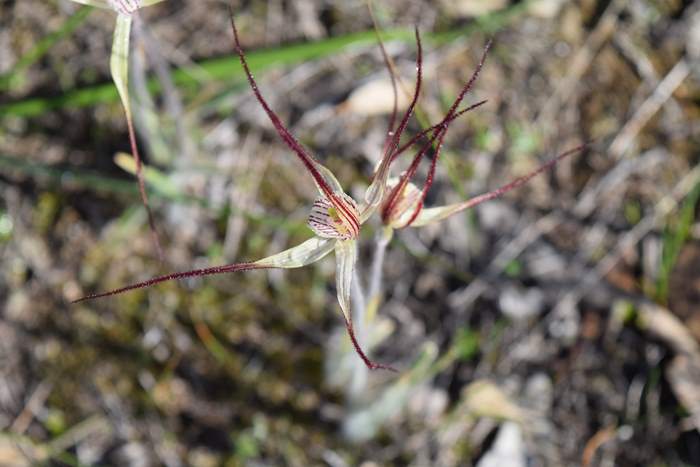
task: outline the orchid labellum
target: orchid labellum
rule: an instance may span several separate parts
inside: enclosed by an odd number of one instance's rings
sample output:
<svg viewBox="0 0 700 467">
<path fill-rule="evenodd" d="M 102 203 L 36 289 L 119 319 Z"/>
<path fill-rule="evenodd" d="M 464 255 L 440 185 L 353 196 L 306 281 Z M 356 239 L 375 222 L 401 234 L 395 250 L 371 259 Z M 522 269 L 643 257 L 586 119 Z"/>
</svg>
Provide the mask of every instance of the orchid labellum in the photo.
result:
<svg viewBox="0 0 700 467">
<path fill-rule="evenodd" d="M 517 187 L 555 163 L 558 159 L 576 151 L 578 148 L 563 154 L 534 172 L 513 182 L 498 190 L 466 202 L 439 208 L 423 209 L 423 202 L 432 182 L 441 146 L 450 123 L 462 114 L 483 104 L 485 100 L 458 111 L 459 106 L 477 78 L 485 59 L 488 46 L 470 80 L 464 86 L 442 121 L 401 145 L 401 137 L 415 108 L 420 92 L 422 76 L 422 50 L 420 36 L 416 28 L 417 66 L 415 88 L 410 104 L 395 128 L 393 115 L 382 155 L 362 201 L 358 203 L 346 193 L 334 175 L 303 148 L 271 109 L 261 93 L 249 68 L 232 18 L 235 49 L 254 94 L 279 135 L 303 165 L 318 189 L 319 196 L 311 207 L 308 223 L 315 236 L 296 246 L 275 255 L 253 262 L 231 264 L 164 275 L 108 292 L 89 295 L 76 301 L 109 296 L 167 281 L 191 277 L 259 269 L 280 268 L 298 268 L 315 262 L 335 251 L 337 296 L 350 339 L 358 355 L 369 369 L 392 368 L 371 361 L 356 339 L 352 320 L 350 292 L 357 261 L 357 240 L 362 226 L 379 208 L 385 225 L 393 228 L 424 225 L 441 219 Z M 389 178 L 391 163 L 422 139 L 427 139 L 415 155 L 409 168 L 398 178 Z M 420 190 L 410 181 L 424 157 L 432 147 L 434 152 L 424 187 Z"/>
</svg>

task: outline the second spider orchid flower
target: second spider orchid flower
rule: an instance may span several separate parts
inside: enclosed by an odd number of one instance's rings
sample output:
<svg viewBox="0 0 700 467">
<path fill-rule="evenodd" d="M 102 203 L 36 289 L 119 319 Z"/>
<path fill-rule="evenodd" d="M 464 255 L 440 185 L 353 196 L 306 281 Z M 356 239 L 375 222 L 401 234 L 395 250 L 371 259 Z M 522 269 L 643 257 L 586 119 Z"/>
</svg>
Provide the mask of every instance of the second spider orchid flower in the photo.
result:
<svg viewBox="0 0 700 467">
<path fill-rule="evenodd" d="M 456 111 L 478 77 L 491 45 L 488 41 L 474 72 L 462 89 L 444 117 L 440 122 L 417 135 L 401 147 L 393 146 L 382 163 L 386 163 L 387 167 L 401 154 L 418 142 L 420 138 L 428 138 L 415 155 L 409 167 L 398 177 L 386 178 L 387 174 L 382 172 L 382 164 L 377 168 L 375 177 L 383 176 L 381 183 L 384 196 L 380 195 L 382 223 L 386 226 L 384 233 L 387 239 L 391 237 L 393 230 L 408 227 L 419 227 L 438 222 L 457 213 L 498 197 L 525 184 L 531 179 L 551 168 L 562 159 L 580 151 L 587 146 L 586 144 L 567 150 L 530 172 L 494 190 L 461 202 L 438 207 L 424 208 L 424 201 L 433 182 L 436 168 L 443 142 L 450 123 L 463 114 L 484 104 L 485 100 L 472 105 L 460 111 Z M 423 188 L 419 189 L 411 180 L 414 176 L 421 161 L 432 147 L 433 153 Z M 417 86 L 414 102 L 419 90 Z"/>
</svg>

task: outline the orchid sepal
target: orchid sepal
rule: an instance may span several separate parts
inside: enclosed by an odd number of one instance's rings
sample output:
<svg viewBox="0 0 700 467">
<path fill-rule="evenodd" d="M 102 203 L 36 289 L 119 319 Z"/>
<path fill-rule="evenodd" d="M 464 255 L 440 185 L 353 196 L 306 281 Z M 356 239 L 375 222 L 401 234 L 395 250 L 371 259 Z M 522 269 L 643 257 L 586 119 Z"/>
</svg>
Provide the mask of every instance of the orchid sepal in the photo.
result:
<svg viewBox="0 0 700 467">
<path fill-rule="evenodd" d="M 165 0 L 72 0 L 73 2 L 98 8 L 112 10 L 122 15 L 130 15 L 141 8 L 153 5 L 161 2 Z"/>
<path fill-rule="evenodd" d="M 106 292 L 91 294 L 72 301 L 74 303 L 116 295 L 133 290 L 148 287 L 159 283 L 189 278 L 259 269 L 289 269 L 302 267 L 320 260 L 333 250 L 335 241 L 328 239 L 324 239 L 317 237 L 313 237 L 301 243 L 281 252 L 253 262 L 236 263 L 173 273 L 154 277 L 150 279 Z"/>
<path fill-rule="evenodd" d="M 334 248 L 334 242 L 332 239 L 322 238 L 315 236 L 294 247 L 273 255 L 254 262 L 253 264 L 263 267 L 289 269 L 302 267 L 318 261 L 330 253 Z"/>
</svg>

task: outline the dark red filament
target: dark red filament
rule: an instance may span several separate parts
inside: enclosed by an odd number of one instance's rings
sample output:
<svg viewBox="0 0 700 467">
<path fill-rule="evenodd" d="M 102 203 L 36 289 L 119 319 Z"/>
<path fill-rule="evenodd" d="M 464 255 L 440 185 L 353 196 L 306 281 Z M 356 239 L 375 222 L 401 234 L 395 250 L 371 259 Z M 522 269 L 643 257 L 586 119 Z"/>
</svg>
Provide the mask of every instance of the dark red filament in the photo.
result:
<svg viewBox="0 0 700 467">
<path fill-rule="evenodd" d="M 269 269 L 273 267 L 269 266 L 264 266 L 253 263 L 237 263 L 233 264 L 212 267 L 181 272 L 158 276 L 145 281 L 129 285 L 121 288 L 106 292 L 88 295 L 73 301 L 70 303 L 75 303 L 120 294 L 132 290 L 148 287 L 163 282 L 187 278 L 218 274 L 257 269 Z"/>
<path fill-rule="evenodd" d="M 393 372 L 397 372 L 397 370 L 390 366 L 374 362 L 369 359 L 364 352 L 358 342 L 355 335 L 353 326 L 351 321 L 345 320 L 346 328 L 351 341 L 354 348 L 359 357 L 363 360 L 368 369 L 372 370 L 381 369 L 388 370 Z"/>
<path fill-rule="evenodd" d="M 433 145 L 436 141 L 434 153 L 429 171 L 422 192 L 421 197 L 410 220 L 406 225 L 407 227 L 413 221 L 420 211 L 428 191 L 433 182 L 435 170 L 444 138 L 450 123 L 457 117 L 456 108 L 460 105 L 466 94 L 473 86 L 485 62 L 486 57 L 491 45 L 490 39 L 486 45 L 481 58 L 477 66 L 470 79 L 464 86 L 441 122 L 434 126 L 433 134 L 417 153 L 408 169 L 401 176 L 399 182 L 394 188 L 390 194 L 386 203 L 382 211 L 382 217 L 385 222 L 389 220 L 393 211 L 400 199 L 400 197 L 407 184 L 414 175 L 422 158 Z"/>
<path fill-rule="evenodd" d="M 246 60 L 244 52 L 240 43 L 237 30 L 234 21 L 233 14 L 231 14 L 231 23 L 234 35 L 234 46 L 250 85 L 257 99 L 263 108 L 279 135 L 291 150 L 295 153 L 314 179 L 329 201 L 336 207 L 346 220 L 352 227 L 353 231 L 359 232 L 359 221 L 356 215 L 349 210 L 345 203 L 331 188 L 315 166 L 316 161 L 302 146 L 283 124 L 279 118 L 272 110 L 260 92 L 257 84 L 250 70 Z"/>
</svg>

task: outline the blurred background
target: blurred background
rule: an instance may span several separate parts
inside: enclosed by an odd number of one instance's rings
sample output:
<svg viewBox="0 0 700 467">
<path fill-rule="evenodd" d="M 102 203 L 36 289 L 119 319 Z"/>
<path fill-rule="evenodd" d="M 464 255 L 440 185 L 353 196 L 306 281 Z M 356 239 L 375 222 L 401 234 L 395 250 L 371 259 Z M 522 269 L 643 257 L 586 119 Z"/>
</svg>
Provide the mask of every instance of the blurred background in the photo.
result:
<svg viewBox="0 0 700 467">
<path fill-rule="evenodd" d="M 465 105 L 488 99 L 487 104 L 452 123 L 427 205 L 448 204 L 493 189 L 586 140 L 594 143 L 522 188 L 434 226 L 397 230 L 385 256 L 382 301 L 365 318 L 363 336 L 374 359 L 400 370 L 367 372 L 349 346 L 336 300 L 333 259 L 289 271 L 257 271 L 168 283 L 111 298 L 71 305 L 70 300 L 168 272 L 262 258 L 311 237 L 305 221 L 316 193 L 307 173 L 279 139 L 244 81 L 232 43 L 228 2 L 168 0 L 140 10 L 133 22 L 130 54 L 132 103 L 151 201 L 166 260 L 158 262 L 128 157 L 115 155 L 130 151 L 124 114 L 108 70 L 115 13 L 63 0 L 4 0 L 0 11 L 0 466 L 42 465 L 225 466 L 249 465 L 418 466 L 700 465 L 700 224 L 697 219 L 700 190 L 700 3 L 680 0 L 374 1 L 375 16 L 402 83 L 399 104 L 405 106 L 415 78 L 416 48 L 412 30 L 417 23 L 424 40 L 424 81 L 418 115 L 408 126 L 411 135 L 440 120 L 473 71 L 488 38 L 495 40 L 484 69 Z M 231 2 L 244 47 L 264 95 L 294 133 L 359 200 L 381 151 L 392 105 L 392 90 L 365 1 Z M 359 278 L 365 284 L 380 228 L 375 218 L 362 229 Z"/>
</svg>

